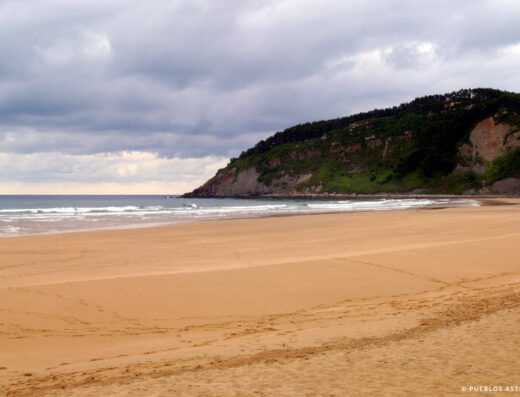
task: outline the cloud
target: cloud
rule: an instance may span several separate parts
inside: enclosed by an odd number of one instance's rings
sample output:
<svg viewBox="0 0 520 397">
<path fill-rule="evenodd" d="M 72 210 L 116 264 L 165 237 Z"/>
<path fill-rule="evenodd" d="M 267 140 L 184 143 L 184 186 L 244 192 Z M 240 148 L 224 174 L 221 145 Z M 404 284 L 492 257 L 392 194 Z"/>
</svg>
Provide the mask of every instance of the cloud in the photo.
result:
<svg viewBox="0 0 520 397">
<path fill-rule="evenodd" d="M 511 0 L 441 1 L 436 2 L 383 0 L 377 2 L 328 0 L 321 2 L 306 0 L 237 0 L 222 2 L 203 0 L 103 1 L 31 0 L 4 0 L 0 5 L 0 151 L 7 154 L 53 153 L 62 156 L 90 156 L 105 153 L 137 152 L 156 153 L 159 158 L 180 159 L 235 156 L 261 139 L 296 123 L 346 115 L 376 107 L 390 106 L 427 94 L 481 86 L 520 91 L 518 68 L 520 57 L 520 3 Z M 53 174 L 41 171 L 39 182 L 51 181 Z M 21 172 L 16 173 L 21 179 L 29 177 Z"/>
<path fill-rule="evenodd" d="M 56 194 L 73 191 L 91 193 L 117 194 L 124 192 L 131 194 L 174 194 L 193 189 L 215 174 L 218 169 L 224 167 L 229 159 L 213 156 L 197 158 L 170 158 L 160 157 L 155 153 L 134 151 L 130 152 L 102 153 L 86 155 L 73 155 L 57 153 L 34 153 L 30 154 L 0 153 L 0 185 L 4 191 L 13 194 L 29 193 Z"/>
</svg>

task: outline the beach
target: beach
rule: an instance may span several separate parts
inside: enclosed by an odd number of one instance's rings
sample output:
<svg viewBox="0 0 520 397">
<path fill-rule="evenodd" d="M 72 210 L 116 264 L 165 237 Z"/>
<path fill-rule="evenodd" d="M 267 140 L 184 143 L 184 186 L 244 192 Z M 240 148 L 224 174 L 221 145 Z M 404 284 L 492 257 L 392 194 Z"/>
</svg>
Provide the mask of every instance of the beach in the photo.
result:
<svg viewBox="0 0 520 397">
<path fill-rule="evenodd" d="M 287 216 L 247 219 L 216 220 L 140 229 L 111 230 L 6 238 L 0 240 L 0 390 L 7 395 L 257 396 L 432 395 L 471 394 L 470 387 L 520 387 L 520 199 L 502 199 L 480 207 L 469 207 Z"/>
</svg>

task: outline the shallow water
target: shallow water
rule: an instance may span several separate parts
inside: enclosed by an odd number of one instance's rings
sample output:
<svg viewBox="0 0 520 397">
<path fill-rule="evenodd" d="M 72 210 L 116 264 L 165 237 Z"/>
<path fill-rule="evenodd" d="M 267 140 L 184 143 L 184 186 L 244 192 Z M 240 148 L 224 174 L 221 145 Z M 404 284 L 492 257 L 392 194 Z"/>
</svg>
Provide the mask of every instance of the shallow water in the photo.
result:
<svg viewBox="0 0 520 397">
<path fill-rule="evenodd" d="M 177 197 L 155 196 L 7 196 L 0 196 L 0 237 L 56 233 L 76 231 L 140 227 L 204 220 L 258 217 L 279 215 L 388 210 L 442 206 L 478 206 L 478 201 L 466 199 L 361 199 L 320 201 L 310 200 L 183 199 Z"/>
</svg>

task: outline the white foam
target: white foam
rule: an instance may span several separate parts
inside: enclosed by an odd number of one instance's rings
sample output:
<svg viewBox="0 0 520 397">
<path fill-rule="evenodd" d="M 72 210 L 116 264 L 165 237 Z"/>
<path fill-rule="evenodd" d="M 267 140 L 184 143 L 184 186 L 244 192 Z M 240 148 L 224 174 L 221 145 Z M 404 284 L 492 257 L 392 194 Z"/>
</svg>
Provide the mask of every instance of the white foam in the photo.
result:
<svg viewBox="0 0 520 397">
<path fill-rule="evenodd" d="M 15 236 L 19 235 L 19 233 L 20 229 L 21 228 L 9 225 L 8 226 L 0 228 L 0 236 L 4 237 Z"/>
<path fill-rule="evenodd" d="M 109 227 L 123 227 L 127 225 L 159 223 L 175 223 L 195 220 L 255 217 L 261 216 L 340 212 L 391 210 L 437 206 L 472 206 L 479 205 L 476 200 L 458 199 L 454 200 L 444 199 L 379 199 L 374 200 L 295 201 L 275 202 L 238 202 L 234 200 L 208 201 L 209 206 L 205 206 L 206 202 L 194 203 L 176 202 L 172 207 L 157 205 L 137 206 L 67 207 L 7 209 L 0 210 L 0 236 L 9 236 L 47 232 L 52 228 L 60 231 L 85 230 L 103 225 Z"/>
</svg>

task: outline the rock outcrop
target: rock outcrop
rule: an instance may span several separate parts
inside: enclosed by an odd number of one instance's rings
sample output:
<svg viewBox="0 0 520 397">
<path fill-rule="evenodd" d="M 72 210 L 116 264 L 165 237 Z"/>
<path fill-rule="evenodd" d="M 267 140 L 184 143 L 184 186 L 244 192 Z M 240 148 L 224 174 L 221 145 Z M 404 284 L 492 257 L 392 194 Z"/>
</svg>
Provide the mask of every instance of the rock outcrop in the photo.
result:
<svg viewBox="0 0 520 397">
<path fill-rule="evenodd" d="M 495 123 L 494 117 L 489 117 L 478 123 L 470 133 L 469 142 L 460 146 L 459 153 L 465 164 L 469 165 L 470 169 L 479 174 L 483 174 L 486 170 L 487 166 L 499 157 L 511 152 L 520 147 L 520 132 L 517 127 L 506 123 Z M 459 164 L 457 171 L 467 168 Z"/>
<path fill-rule="evenodd" d="M 498 193 L 502 195 L 513 196 L 520 196 L 520 178 L 507 178 L 496 182 L 490 187 L 490 191 L 493 192 Z"/>
<path fill-rule="evenodd" d="M 285 174 L 280 177 L 273 180 L 269 186 L 259 181 L 259 173 L 253 168 L 249 168 L 243 171 L 237 173 L 235 168 L 228 170 L 225 169 L 218 172 L 216 176 L 191 193 L 185 195 L 185 197 L 251 197 L 272 194 L 280 194 L 287 195 L 296 194 L 295 186 L 308 180 L 313 174 L 306 174 L 295 177 Z"/>
<path fill-rule="evenodd" d="M 269 191 L 268 187 L 257 180 L 259 175 L 253 167 L 237 173 L 236 167 L 229 170 L 225 169 L 218 172 L 217 175 L 205 184 L 193 192 L 193 196 L 208 197 L 231 197 L 237 195 L 253 195 L 264 194 Z"/>
</svg>

